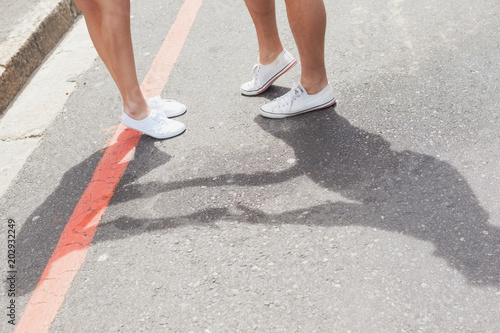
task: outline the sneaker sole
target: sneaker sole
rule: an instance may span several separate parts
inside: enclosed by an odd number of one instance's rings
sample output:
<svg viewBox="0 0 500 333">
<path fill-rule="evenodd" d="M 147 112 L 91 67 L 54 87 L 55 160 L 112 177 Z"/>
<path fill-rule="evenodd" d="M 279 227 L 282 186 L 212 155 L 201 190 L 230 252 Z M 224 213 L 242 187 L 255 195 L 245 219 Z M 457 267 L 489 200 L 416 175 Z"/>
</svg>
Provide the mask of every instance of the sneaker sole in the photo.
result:
<svg viewBox="0 0 500 333">
<path fill-rule="evenodd" d="M 181 131 L 175 132 L 170 135 L 166 137 L 162 137 L 156 136 L 153 135 L 142 131 L 126 125 L 122 123 L 125 126 L 129 129 L 131 129 L 141 133 L 155 139 L 162 140 L 173 138 L 178 136 L 182 134 L 186 131 L 186 127 L 184 127 Z"/>
<path fill-rule="evenodd" d="M 175 118 L 185 114 L 187 112 L 187 108 L 186 110 L 184 110 L 180 113 L 175 114 L 171 115 L 167 115 L 165 112 L 165 116 L 170 119 L 171 118 Z"/>
<path fill-rule="evenodd" d="M 170 139 L 178 136 L 182 134 L 186 131 L 186 128 L 182 129 L 184 130 L 175 133 L 167 137 L 155 137 L 148 134 L 145 135 L 147 135 L 155 139 L 162 140 Z M 146 133 L 142 133 L 144 134 Z"/>
<path fill-rule="evenodd" d="M 263 117 L 275 119 L 280 119 L 284 118 L 298 115 L 306 113 L 323 109 L 327 108 L 336 104 L 336 99 L 334 98 L 330 101 L 321 105 L 317 106 L 304 110 L 299 111 L 294 113 L 281 114 L 277 114 L 271 113 L 264 111 L 261 108 L 260 113 Z"/>
<path fill-rule="evenodd" d="M 241 94 L 247 96 L 254 96 L 258 95 L 262 93 L 269 88 L 269 86 L 273 84 L 278 78 L 284 74 L 298 62 L 294 59 L 293 61 L 288 64 L 279 72 L 272 77 L 264 86 L 259 89 L 255 91 L 248 91 L 240 89 Z"/>
</svg>

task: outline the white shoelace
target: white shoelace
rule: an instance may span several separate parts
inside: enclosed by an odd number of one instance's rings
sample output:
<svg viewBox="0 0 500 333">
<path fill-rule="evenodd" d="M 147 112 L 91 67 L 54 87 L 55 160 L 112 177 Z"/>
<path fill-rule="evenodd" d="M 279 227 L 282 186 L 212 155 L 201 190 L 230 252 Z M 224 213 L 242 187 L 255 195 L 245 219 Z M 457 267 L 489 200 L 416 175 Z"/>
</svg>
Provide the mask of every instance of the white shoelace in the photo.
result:
<svg viewBox="0 0 500 333">
<path fill-rule="evenodd" d="M 156 111 L 158 110 L 152 109 L 150 115 L 152 120 L 153 119 L 155 123 L 155 125 L 154 126 L 156 131 L 161 132 L 165 132 L 165 127 L 164 127 L 168 122 L 169 119 L 163 115 L 163 113 Z"/>
<path fill-rule="evenodd" d="M 277 104 L 279 108 L 287 108 L 287 110 L 290 110 L 292 105 L 293 101 L 297 98 L 302 94 L 302 90 L 299 87 L 299 85 L 296 85 L 295 82 L 291 81 L 290 83 L 291 89 L 289 92 L 280 97 L 276 99 Z"/>
<path fill-rule="evenodd" d="M 163 102 L 171 102 L 174 100 L 170 99 L 163 99 L 159 96 L 157 96 L 147 100 L 149 106 L 153 108 L 157 108 L 161 107 Z"/>
<path fill-rule="evenodd" d="M 148 105 L 151 107 L 152 106 L 157 106 L 161 101 L 161 97 L 157 96 L 152 98 L 151 98 L 147 100 Z"/>
<path fill-rule="evenodd" d="M 255 64 L 252 70 L 252 81 L 253 83 L 257 83 L 257 80 L 260 69 L 260 65 L 256 64 Z"/>
</svg>

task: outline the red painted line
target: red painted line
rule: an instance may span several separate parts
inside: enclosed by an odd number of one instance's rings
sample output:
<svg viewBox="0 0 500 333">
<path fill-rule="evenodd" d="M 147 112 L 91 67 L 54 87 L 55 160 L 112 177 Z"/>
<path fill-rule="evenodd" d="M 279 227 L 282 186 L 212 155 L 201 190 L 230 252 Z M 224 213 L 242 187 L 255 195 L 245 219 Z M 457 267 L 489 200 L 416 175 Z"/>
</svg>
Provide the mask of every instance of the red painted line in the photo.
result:
<svg viewBox="0 0 500 333">
<path fill-rule="evenodd" d="M 84 262 L 98 225 L 130 160 L 134 157 L 135 148 L 141 136 L 139 132 L 132 130 L 120 125 L 108 145 L 104 154 L 97 167 L 90 182 L 75 208 L 43 273 L 37 286 L 33 292 L 16 328 L 14 333 L 29 333 L 48 332 L 52 323 L 56 316 L 75 277 Z M 141 86 L 147 97 L 159 95 L 164 87 L 184 44 L 198 11 L 202 4 L 202 0 L 185 0 L 174 23 Z"/>
<path fill-rule="evenodd" d="M 181 52 L 188 34 L 194 21 L 196 14 L 201 6 L 202 0 L 186 0 L 164 42 L 162 45 L 158 54 L 154 60 L 151 67 L 142 84 L 142 88 L 143 92 L 146 97 L 154 97 L 159 95 L 167 83 L 170 73 L 173 69 L 177 59 Z"/>
</svg>

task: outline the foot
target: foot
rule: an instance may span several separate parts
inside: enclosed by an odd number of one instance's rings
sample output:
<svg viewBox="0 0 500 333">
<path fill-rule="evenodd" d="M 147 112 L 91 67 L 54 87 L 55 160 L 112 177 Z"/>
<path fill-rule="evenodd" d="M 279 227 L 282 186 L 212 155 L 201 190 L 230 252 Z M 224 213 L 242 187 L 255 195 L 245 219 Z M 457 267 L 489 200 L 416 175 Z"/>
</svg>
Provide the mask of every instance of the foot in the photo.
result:
<svg viewBox="0 0 500 333">
<path fill-rule="evenodd" d="M 166 117 L 171 118 L 179 116 L 185 113 L 187 109 L 185 105 L 171 99 L 163 99 L 159 96 L 157 96 L 147 100 L 147 104 L 151 109 L 155 109 L 163 113 Z"/>
<path fill-rule="evenodd" d="M 162 113 L 156 109 L 152 109 L 148 117 L 141 120 L 136 120 L 127 115 L 123 110 L 122 113 L 122 123 L 129 128 L 136 130 L 142 133 L 157 139 L 167 139 L 178 135 L 184 132 L 186 128 L 183 123 L 169 119 Z"/>
<path fill-rule="evenodd" d="M 275 81 L 298 62 L 293 57 L 285 48 L 274 61 L 266 65 L 257 64 L 253 67 L 252 74 L 252 80 L 243 84 L 240 89 L 242 95 L 251 96 L 257 95 L 263 92 Z"/>
<path fill-rule="evenodd" d="M 319 92 L 320 93 L 309 95 L 300 83 L 298 86 L 292 89 L 284 95 L 262 106 L 260 112 L 262 116 L 269 118 L 283 118 L 321 109 L 334 105 L 336 101 L 330 83 Z"/>
</svg>

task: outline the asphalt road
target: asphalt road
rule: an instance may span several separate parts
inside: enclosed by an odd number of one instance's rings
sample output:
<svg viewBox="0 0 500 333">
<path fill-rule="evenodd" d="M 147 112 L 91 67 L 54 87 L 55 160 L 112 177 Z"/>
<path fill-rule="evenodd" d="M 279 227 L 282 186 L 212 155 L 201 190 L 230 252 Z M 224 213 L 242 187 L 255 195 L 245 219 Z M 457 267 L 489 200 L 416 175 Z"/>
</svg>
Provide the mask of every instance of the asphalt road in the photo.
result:
<svg viewBox="0 0 500 333">
<path fill-rule="evenodd" d="M 436 1 L 325 1 L 328 15 L 326 64 L 338 102 L 336 107 L 284 120 L 263 119 L 258 113 L 260 105 L 288 91 L 288 79 L 300 80 L 300 66 L 296 66 L 260 97 L 240 96 L 239 85 L 248 79 L 258 54 L 255 33 L 243 1 L 205 0 L 162 96 L 181 100 L 189 109 L 181 118 L 188 130 L 179 137 L 161 142 L 143 136 L 100 224 L 86 260 L 77 275 L 49 332 L 500 332 L 500 66 L 500 3 L 495 0 L 448 2 Z M 65 225 L 92 176 L 112 128 L 118 124 L 122 100 L 100 60 L 95 62 L 77 82 L 77 88 L 0 202 L 2 218 L 2 266 L 7 275 L 7 218 L 17 221 L 17 292 L 18 318 L 36 286 Z M 139 79 L 145 76 L 181 5 L 178 1 L 132 1 L 132 26 Z M 299 57 L 286 20 L 283 2 L 277 1 L 282 42 L 295 56 Z M 12 330 L 4 314 L 0 327 Z M 8 297 L 3 297 L 1 307 L 8 306 Z"/>
</svg>

